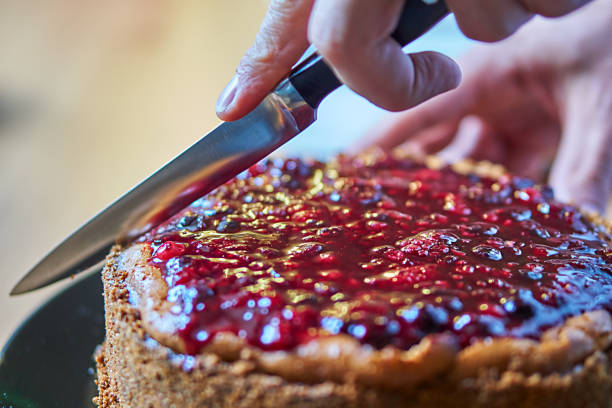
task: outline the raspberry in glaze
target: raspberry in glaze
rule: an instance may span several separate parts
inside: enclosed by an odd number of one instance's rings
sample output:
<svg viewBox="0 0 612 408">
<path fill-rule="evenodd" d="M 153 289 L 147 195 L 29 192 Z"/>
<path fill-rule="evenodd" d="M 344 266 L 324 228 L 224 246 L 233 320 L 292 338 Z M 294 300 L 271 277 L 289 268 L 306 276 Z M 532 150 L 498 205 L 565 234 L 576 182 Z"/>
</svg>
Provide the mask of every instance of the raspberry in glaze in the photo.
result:
<svg viewBox="0 0 612 408">
<path fill-rule="evenodd" d="M 289 350 L 316 337 L 344 333 L 376 348 L 391 345 L 406 350 L 430 333 L 453 333 L 461 347 L 483 337 L 539 338 L 543 330 L 563 322 L 567 317 L 597 309 L 612 310 L 612 253 L 607 232 L 587 221 L 574 207 L 554 201 L 551 191 L 527 180 L 506 175 L 496 179 L 459 174 L 448 168 L 433 170 L 423 164 L 384 156 L 340 157 L 328 164 L 295 160 L 271 160 L 261 163 L 199 200 L 141 239 L 153 249 L 150 264 L 160 268 L 169 288 L 167 299 L 174 304 L 172 312 L 181 316 L 184 324 L 178 332 L 191 354 L 195 354 L 220 332 L 232 332 L 262 350 Z"/>
</svg>

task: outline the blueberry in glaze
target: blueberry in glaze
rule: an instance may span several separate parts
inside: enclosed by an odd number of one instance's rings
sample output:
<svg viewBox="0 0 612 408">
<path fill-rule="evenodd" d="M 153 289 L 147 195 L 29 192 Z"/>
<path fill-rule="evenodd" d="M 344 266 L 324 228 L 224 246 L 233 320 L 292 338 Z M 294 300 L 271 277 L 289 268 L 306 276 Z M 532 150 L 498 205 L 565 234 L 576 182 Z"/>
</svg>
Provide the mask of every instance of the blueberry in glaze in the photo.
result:
<svg viewBox="0 0 612 408">
<path fill-rule="evenodd" d="M 612 310 L 612 254 L 608 232 L 586 220 L 575 207 L 555 201 L 550 190 L 524 179 L 506 175 L 496 179 L 459 174 L 448 167 L 436 170 L 410 160 L 401 160 L 388 156 L 348 158 L 341 156 L 329 164 L 292 159 L 264 161 L 204 197 L 141 239 L 153 250 L 149 263 L 160 269 L 168 285 L 168 300 L 175 304 L 171 311 L 183 317 L 179 333 L 191 354 L 197 353 L 220 332 L 231 332 L 263 350 L 289 350 L 316 337 L 343 333 L 377 349 L 390 345 L 406 350 L 431 333 L 452 333 L 462 347 L 484 337 L 538 338 L 545 329 L 563 322 L 568 317 L 596 309 Z"/>
</svg>

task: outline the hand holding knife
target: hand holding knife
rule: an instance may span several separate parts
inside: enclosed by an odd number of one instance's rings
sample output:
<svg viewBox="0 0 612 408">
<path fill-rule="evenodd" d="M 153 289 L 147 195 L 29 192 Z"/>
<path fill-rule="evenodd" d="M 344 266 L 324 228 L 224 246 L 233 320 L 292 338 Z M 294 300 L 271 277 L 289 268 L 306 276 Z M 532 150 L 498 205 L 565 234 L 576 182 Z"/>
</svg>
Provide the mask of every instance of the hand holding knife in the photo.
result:
<svg viewBox="0 0 612 408">
<path fill-rule="evenodd" d="M 116 242 L 127 243 L 164 221 L 198 198 L 227 181 L 266 156 L 301 132 L 316 120 L 316 111 L 321 101 L 341 84 L 332 71 L 318 54 L 313 54 L 292 70 L 288 77 L 250 113 L 239 120 L 222 124 L 101 212 L 67 238 L 31 269 L 11 291 L 11 295 L 23 293 L 48 285 L 59 280 L 100 266 L 109 250 Z M 419 37 L 449 13 L 444 1 L 407 0 L 398 25 L 392 36 L 400 45 L 405 45 Z"/>
</svg>

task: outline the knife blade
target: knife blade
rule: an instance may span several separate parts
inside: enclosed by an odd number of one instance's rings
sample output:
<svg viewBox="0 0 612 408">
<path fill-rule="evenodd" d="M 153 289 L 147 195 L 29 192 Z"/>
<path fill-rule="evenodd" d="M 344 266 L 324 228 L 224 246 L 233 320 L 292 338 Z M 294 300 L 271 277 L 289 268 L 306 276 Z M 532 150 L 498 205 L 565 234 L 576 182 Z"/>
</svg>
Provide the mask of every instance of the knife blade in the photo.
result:
<svg viewBox="0 0 612 408">
<path fill-rule="evenodd" d="M 300 133 L 316 120 L 316 111 L 321 101 L 341 84 L 332 71 L 318 54 L 314 53 L 295 68 L 251 113 L 239 120 L 222 124 L 103 210 L 69 236 L 49 253 L 26 274 L 11 291 L 12 296 L 40 288 L 67 277 L 97 268 L 103 263 L 106 255 L 115 243 L 127 243 L 158 225 L 197 199 L 230 179 L 257 162 Z M 392 36 L 402 45 L 406 45 L 422 35 L 449 13 L 444 1 L 426 0 L 407 0 L 397 27 Z"/>
</svg>

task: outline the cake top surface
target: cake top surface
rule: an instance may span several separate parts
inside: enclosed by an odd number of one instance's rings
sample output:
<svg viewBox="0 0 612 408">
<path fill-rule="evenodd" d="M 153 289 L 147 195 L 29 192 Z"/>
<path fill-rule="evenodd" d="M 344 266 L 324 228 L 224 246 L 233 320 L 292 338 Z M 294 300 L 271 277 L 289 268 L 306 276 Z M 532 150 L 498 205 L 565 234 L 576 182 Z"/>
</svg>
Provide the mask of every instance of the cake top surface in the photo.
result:
<svg viewBox="0 0 612 408">
<path fill-rule="evenodd" d="M 328 163 L 295 160 L 269 160 L 259 164 L 199 200 L 141 239 L 153 251 L 149 264 L 160 269 L 168 287 L 167 300 L 173 304 L 170 312 L 181 319 L 177 332 L 190 354 L 196 354 L 220 332 L 231 332 L 261 350 L 290 350 L 313 339 L 342 333 L 376 349 L 391 346 L 406 350 L 429 334 L 450 333 L 462 347 L 485 337 L 538 338 L 543 331 L 583 312 L 599 309 L 612 310 L 612 253 L 609 234 L 600 226 L 591 224 L 575 207 L 554 201 L 551 190 L 521 178 L 503 175 L 496 179 L 458 173 L 449 168 L 434 169 L 407 159 L 396 159 L 386 155 L 342 157 Z"/>
</svg>

